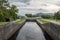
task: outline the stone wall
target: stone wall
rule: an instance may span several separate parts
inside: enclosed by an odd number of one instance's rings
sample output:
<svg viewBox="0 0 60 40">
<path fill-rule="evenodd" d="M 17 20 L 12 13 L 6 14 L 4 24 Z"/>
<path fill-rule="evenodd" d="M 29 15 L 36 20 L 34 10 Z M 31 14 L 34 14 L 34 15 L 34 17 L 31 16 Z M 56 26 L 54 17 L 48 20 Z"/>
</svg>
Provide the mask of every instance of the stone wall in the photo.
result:
<svg viewBox="0 0 60 40">
<path fill-rule="evenodd" d="M 0 25 L 0 40 L 6 40 L 10 38 L 13 34 L 25 24 L 25 21 L 19 24 L 13 23 L 15 22 L 8 22 L 8 23 L 4 25 Z"/>
<path fill-rule="evenodd" d="M 38 25 L 50 35 L 53 40 L 60 40 L 60 25 L 50 22 L 49 23 L 41 24 L 41 23 L 37 21 Z"/>
</svg>

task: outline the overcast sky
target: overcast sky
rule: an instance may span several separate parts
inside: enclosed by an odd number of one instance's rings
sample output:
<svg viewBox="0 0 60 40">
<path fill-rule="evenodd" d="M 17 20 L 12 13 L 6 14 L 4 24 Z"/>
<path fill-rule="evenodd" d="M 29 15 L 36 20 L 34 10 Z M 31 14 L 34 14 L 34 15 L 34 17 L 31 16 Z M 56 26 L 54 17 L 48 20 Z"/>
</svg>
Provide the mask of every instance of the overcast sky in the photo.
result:
<svg viewBox="0 0 60 40">
<path fill-rule="evenodd" d="M 9 0 L 9 2 L 12 6 L 12 4 L 16 5 L 19 9 L 19 13 L 21 13 L 21 15 L 22 15 L 26 13 L 30 13 L 34 14 L 40 12 L 42 12 L 47 13 L 45 12 L 49 13 L 53 13 L 59 10 L 60 8 L 60 0 Z"/>
</svg>

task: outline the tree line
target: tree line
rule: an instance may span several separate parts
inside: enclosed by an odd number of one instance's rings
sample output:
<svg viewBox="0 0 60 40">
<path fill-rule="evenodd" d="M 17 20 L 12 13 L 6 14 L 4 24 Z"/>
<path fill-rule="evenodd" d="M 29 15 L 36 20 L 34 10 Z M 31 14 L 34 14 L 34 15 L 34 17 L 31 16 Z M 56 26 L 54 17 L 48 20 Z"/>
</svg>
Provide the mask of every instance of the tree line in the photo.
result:
<svg viewBox="0 0 60 40">
<path fill-rule="evenodd" d="M 17 14 L 15 13 L 18 13 L 18 10 L 16 6 L 14 5 L 10 6 L 8 2 L 8 0 L 0 0 L 0 22 L 3 22 L 13 20 L 17 19 Z"/>
<path fill-rule="evenodd" d="M 54 18 L 55 19 L 60 20 L 60 9 L 59 11 L 55 13 Z"/>
<path fill-rule="evenodd" d="M 25 16 L 30 17 L 38 17 L 35 15 L 29 14 L 25 14 Z"/>
<path fill-rule="evenodd" d="M 56 12 L 53 14 L 52 13 L 50 14 L 48 13 L 48 14 L 38 13 L 36 15 L 32 15 L 32 14 L 25 14 L 27 17 L 40 17 L 45 19 L 56 19 L 56 20 L 60 20 L 60 10 Z M 49 15 L 48 14 L 49 14 Z"/>
<path fill-rule="evenodd" d="M 60 20 L 60 10 L 58 11 L 55 13 L 54 12 L 54 16 L 47 15 L 43 15 L 40 17 L 47 19 L 51 19 L 49 18 L 53 19 Z"/>
</svg>

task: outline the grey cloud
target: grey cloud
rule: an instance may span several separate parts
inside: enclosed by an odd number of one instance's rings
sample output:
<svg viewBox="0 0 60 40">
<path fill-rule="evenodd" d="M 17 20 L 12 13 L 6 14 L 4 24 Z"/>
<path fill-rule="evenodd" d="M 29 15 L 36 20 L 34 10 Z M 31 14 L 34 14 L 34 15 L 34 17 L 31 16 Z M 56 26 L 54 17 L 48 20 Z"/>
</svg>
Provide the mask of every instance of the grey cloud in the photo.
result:
<svg viewBox="0 0 60 40">
<path fill-rule="evenodd" d="M 26 3 L 32 1 L 30 0 L 18 0 L 21 2 Z"/>
<path fill-rule="evenodd" d="M 41 1 L 38 0 L 36 1 L 43 2 L 42 3 L 38 5 L 38 4 L 35 3 L 34 0 L 33 0 L 32 7 L 31 4 L 29 5 L 30 2 L 31 2 L 31 0 L 10 0 L 10 4 L 11 4 L 11 2 L 14 3 L 16 6 L 19 7 L 20 10 L 20 13 L 37 13 L 37 12 L 49 12 L 50 13 L 50 12 L 53 13 L 53 12 L 56 12 L 54 10 L 50 9 L 50 6 L 53 7 L 55 4 L 56 6 L 60 7 L 60 1 L 59 2 L 58 1 L 57 2 L 53 0 L 53 1 L 52 0 L 41 0 Z M 35 5 L 36 5 L 38 10 L 34 9 L 33 7 L 35 7 L 36 8 Z M 14 3 L 15 1 L 16 3 Z M 40 9 L 38 9 L 39 7 Z M 18 3 L 18 2 L 20 2 Z M 33 4 L 35 4 L 33 5 Z M 45 8 L 45 7 L 47 7 Z M 27 5 L 28 4 L 28 5 Z M 41 8 L 40 7 L 41 7 Z M 47 8 L 47 9 L 46 8 Z M 48 8 L 49 8 L 49 9 Z M 56 9 L 55 10 L 56 10 Z"/>
<path fill-rule="evenodd" d="M 30 0 L 9 0 L 9 2 L 20 2 L 18 1 L 25 3 L 32 1 Z"/>
</svg>

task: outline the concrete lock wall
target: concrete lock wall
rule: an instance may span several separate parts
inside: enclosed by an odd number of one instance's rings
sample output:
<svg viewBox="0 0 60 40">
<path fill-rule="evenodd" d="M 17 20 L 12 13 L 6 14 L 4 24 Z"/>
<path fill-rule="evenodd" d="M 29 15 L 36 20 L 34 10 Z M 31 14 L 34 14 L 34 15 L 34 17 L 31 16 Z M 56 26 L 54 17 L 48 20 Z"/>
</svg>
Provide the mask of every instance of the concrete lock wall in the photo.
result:
<svg viewBox="0 0 60 40">
<path fill-rule="evenodd" d="M 10 38 L 16 31 L 22 27 L 22 25 L 24 25 L 27 20 L 23 22 L 19 24 L 18 24 L 11 22 L 8 23 L 4 25 L 0 25 L 0 40 L 6 40 Z M 37 23 L 45 32 L 46 30 L 46 34 L 47 32 L 51 37 L 53 40 L 60 40 L 60 25 L 53 23 L 49 22 L 49 23 L 42 24 L 36 20 L 34 21 L 37 22 Z M 32 21 L 31 19 L 30 21 Z M 28 19 L 28 21 L 29 21 L 29 20 Z"/>
<path fill-rule="evenodd" d="M 39 26 L 41 26 L 41 28 L 47 32 L 50 37 L 54 40 L 60 40 L 60 25 L 50 22 L 45 24 L 41 24 L 40 22 L 36 21 Z"/>
<path fill-rule="evenodd" d="M 0 40 L 6 40 L 10 38 L 13 34 L 25 24 L 25 21 L 21 22 L 23 23 L 17 24 L 12 22 L 8 22 L 8 23 L 4 25 L 0 25 Z"/>
</svg>

